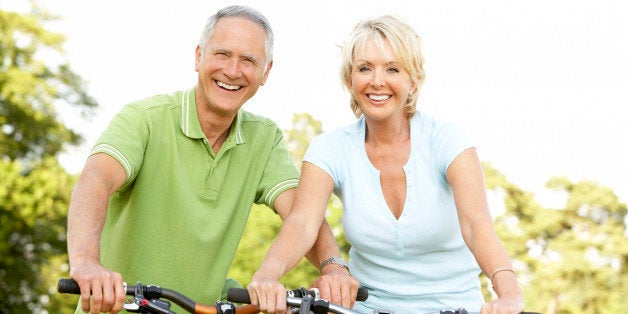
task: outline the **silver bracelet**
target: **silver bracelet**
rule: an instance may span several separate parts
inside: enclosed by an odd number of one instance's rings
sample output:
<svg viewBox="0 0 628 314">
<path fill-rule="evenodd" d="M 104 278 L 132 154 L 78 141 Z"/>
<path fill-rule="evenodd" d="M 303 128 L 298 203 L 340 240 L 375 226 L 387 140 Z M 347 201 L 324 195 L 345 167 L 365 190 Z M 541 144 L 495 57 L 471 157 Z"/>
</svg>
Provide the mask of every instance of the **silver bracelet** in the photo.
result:
<svg viewBox="0 0 628 314">
<path fill-rule="evenodd" d="M 324 267 L 328 265 L 333 264 L 337 265 L 348 270 L 348 266 L 347 264 L 342 258 L 338 257 L 330 257 L 322 262 L 319 266 L 319 268 L 321 271 Z"/>
</svg>

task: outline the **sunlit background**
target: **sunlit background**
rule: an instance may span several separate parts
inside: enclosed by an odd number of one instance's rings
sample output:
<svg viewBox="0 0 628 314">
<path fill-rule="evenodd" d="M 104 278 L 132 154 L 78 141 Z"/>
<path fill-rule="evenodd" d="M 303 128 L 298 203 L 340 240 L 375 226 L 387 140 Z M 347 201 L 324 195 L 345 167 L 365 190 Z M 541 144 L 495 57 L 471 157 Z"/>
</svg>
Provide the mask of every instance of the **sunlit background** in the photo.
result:
<svg viewBox="0 0 628 314">
<path fill-rule="evenodd" d="M 73 69 L 88 81 L 88 89 L 101 106 L 97 116 L 87 121 L 66 113 L 66 121 L 86 135 L 86 143 L 62 156 L 62 162 L 70 172 L 79 172 L 90 147 L 116 111 L 126 103 L 158 93 L 168 93 L 193 86 L 196 81 L 193 52 L 206 18 L 218 9 L 231 4 L 245 4 L 256 8 L 269 18 L 276 34 L 275 63 L 267 83 L 246 107 L 250 111 L 272 118 L 283 128 L 290 127 L 293 112 L 310 112 L 328 130 L 350 123 L 354 119 L 348 107 L 347 94 L 342 90 L 338 76 L 340 43 L 356 22 L 363 18 L 385 13 L 396 14 L 410 22 L 422 37 L 426 60 L 427 79 L 419 100 L 419 109 L 461 124 L 477 139 L 481 159 L 491 163 L 522 188 L 535 193 L 540 201 L 556 200 L 543 186 L 551 176 L 563 175 L 572 180 L 593 180 L 612 188 L 624 203 L 628 201 L 628 110 L 628 44 L 628 1 L 396 1 L 203 1 L 183 0 L 177 1 L 121 0 L 99 1 L 66 0 L 42 2 L 43 7 L 62 18 L 48 27 L 67 36 L 65 48 Z"/>
</svg>

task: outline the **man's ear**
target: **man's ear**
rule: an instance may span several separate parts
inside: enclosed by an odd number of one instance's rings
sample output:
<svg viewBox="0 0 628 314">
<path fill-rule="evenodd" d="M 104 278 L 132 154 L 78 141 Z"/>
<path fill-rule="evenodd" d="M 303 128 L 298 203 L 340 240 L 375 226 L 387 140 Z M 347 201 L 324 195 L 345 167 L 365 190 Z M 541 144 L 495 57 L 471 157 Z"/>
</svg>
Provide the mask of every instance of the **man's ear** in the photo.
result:
<svg viewBox="0 0 628 314">
<path fill-rule="evenodd" d="M 202 52 L 200 46 L 201 45 L 197 45 L 195 49 L 195 71 L 198 72 L 199 72 L 200 68 L 201 58 Z"/>
<path fill-rule="evenodd" d="M 273 65 L 273 61 L 271 60 L 268 65 L 266 69 L 264 75 L 263 73 L 263 78 L 260 84 L 260 86 L 263 86 L 265 83 L 268 77 L 270 71 Z"/>
</svg>

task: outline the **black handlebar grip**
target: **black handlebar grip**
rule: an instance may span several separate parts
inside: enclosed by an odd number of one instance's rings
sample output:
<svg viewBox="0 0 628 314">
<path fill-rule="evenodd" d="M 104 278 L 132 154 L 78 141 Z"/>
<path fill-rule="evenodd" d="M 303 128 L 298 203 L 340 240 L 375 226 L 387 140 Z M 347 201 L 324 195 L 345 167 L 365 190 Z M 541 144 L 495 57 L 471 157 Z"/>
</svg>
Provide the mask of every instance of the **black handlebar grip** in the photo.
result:
<svg viewBox="0 0 628 314">
<path fill-rule="evenodd" d="M 80 294 L 80 288 L 78 284 L 72 279 L 59 279 L 57 287 L 57 291 L 60 293 L 75 294 Z"/>
<path fill-rule="evenodd" d="M 250 304 L 250 297 L 247 289 L 241 288 L 230 288 L 227 293 L 227 300 L 231 302 L 239 303 L 243 303 Z M 368 297 L 368 290 L 364 287 L 359 287 L 357 294 L 357 301 L 365 301 Z"/>
<path fill-rule="evenodd" d="M 227 292 L 227 300 L 231 302 L 239 303 L 243 303 L 250 304 L 250 298 L 248 290 L 243 288 L 229 288 Z"/>
<path fill-rule="evenodd" d="M 367 300 L 369 293 L 368 295 L 368 290 L 364 287 L 360 286 L 357 293 L 357 301 L 363 301 Z"/>
</svg>

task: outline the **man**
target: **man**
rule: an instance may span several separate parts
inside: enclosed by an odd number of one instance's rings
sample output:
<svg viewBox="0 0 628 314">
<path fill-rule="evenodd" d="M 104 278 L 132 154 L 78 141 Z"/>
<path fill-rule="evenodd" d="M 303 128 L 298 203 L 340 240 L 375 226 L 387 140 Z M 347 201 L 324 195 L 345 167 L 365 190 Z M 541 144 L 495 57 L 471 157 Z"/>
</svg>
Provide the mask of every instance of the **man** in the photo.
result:
<svg viewBox="0 0 628 314">
<path fill-rule="evenodd" d="M 195 52 L 195 69 L 198 73 L 198 84 L 192 89 L 145 99 L 125 106 L 112 121 L 94 146 L 73 192 L 68 217 L 68 252 L 71 268 L 70 275 L 81 287 L 80 310 L 91 313 L 120 311 L 124 302 L 123 279 L 131 284 L 139 280 L 177 290 L 200 302 L 211 303 L 218 299 L 245 225 L 252 203 L 265 204 L 272 208 L 283 218 L 287 216 L 298 181 L 298 174 L 283 145 L 281 130 L 269 120 L 241 110 L 242 105 L 252 97 L 265 82 L 272 67 L 273 34 L 266 17 L 249 7 L 231 6 L 219 11 L 209 19 Z M 308 257 L 314 265 L 340 254 L 328 225 L 324 222 L 318 240 Z M 325 275 L 347 280 L 349 274 L 341 268 L 327 267 Z"/>
</svg>

